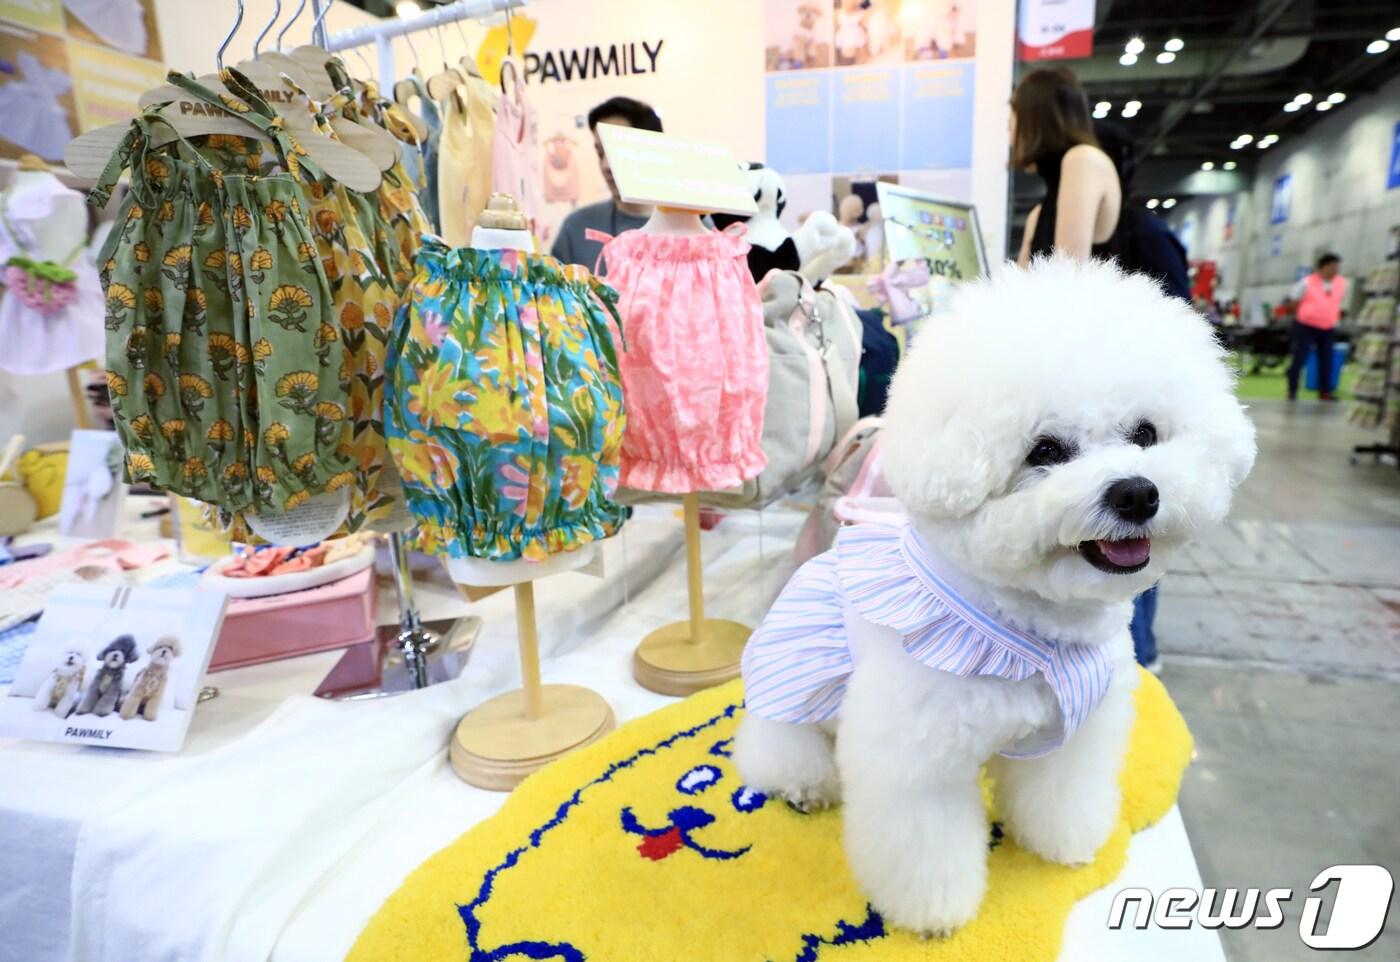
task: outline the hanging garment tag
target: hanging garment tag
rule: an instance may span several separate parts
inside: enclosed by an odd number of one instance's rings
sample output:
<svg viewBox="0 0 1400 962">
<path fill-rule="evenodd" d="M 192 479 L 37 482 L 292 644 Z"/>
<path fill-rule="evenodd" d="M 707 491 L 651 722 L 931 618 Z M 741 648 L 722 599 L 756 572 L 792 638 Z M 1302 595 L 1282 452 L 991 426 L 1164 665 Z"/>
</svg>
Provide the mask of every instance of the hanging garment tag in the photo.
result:
<svg viewBox="0 0 1400 962">
<path fill-rule="evenodd" d="M 318 543 L 334 533 L 344 522 L 348 515 L 350 500 L 347 488 L 313 497 L 303 504 L 285 513 L 247 514 L 246 520 L 251 530 L 269 543 L 280 545 L 308 545 Z"/>
</svg>

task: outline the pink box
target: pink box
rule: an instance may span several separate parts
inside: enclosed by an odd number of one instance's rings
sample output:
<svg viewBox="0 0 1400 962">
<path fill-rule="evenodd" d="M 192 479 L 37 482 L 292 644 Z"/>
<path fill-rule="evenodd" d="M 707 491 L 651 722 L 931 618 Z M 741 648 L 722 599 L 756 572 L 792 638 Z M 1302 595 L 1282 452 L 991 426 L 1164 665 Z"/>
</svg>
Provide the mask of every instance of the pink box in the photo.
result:
<svg viewBox="0 0 1400 962">
<path fill-rule="evenodd" d="M 306 590 L 258 598 L 230 600 L 221 631 L 213 653 L 210 671 L 238 667 L 356 645 L 374 637 L 376 631 L 377 599 L 374 571 L 371 567 L 338 581 Z"/>
</svg>

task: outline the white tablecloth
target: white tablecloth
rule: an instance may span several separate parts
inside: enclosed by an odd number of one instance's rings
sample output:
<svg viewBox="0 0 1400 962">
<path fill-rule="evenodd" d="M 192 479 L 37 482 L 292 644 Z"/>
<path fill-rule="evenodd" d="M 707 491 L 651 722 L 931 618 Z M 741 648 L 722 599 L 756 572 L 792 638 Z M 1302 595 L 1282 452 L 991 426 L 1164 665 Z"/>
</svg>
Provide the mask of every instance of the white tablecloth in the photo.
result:
<svg viewBox="0 0 1400 962">
<path fill-rule="evenodd" d="M 505 591 L 468 607 L 445 580 L 420 576 L 418 598 L 426 619 L 476 613 L 486 624 L 463 677 L 453 683 L 375 703 L 330 704 L 309 696 L 339 655 L 331 653 L 213 674 L 221 696 L 199 707 L 183 752 L 173 756 L 0 741 L 0 960 L 260 960 L 320 962 L 341 957 L 378 906 L 422 860 L 498 809 L 507 796 L 465 786 L 446 765 L 444 746 L 456 720 L 472 706 L 519 683 L 512 592 Z M 590 686 L 608 699 L 621 724 L 671 702 L 632 681 L 629 658 L 640 637 L 686 612 L 681 527 L 673 509 L 650 505 L 606 546 L 604 580 L 576 572 L 553 577 L 536 588 L 544 679 Z M 1112 892 L 1125 885 L 1199 887 L 1200 881 L 1178 813 L 1133 840 L 1127 869 L 1114 885 L 1082 902 L 1071 915 L 1062 960 L 1223 960 L 1217 936 L 1207 930 L 1110 932 L 1105 925 Z M 734 513 L 704 539 L 708 613 L 754 624 L 791 570 L 789 550 L 801 515 L 774 508 L 761 515 Z M 392 591 L 386 586 L 381 620 L 393 620 Z"/>
</svg>

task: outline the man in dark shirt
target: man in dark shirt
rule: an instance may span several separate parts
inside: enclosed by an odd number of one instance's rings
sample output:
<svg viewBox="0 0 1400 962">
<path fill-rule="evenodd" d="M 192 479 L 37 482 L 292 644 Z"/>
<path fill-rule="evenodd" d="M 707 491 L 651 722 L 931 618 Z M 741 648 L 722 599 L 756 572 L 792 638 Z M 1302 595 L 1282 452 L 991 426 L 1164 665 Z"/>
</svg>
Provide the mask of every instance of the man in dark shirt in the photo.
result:
<svg viewBox="0 0 1400 962">
<path fill-rule="evenodd" d="M 576 209 L 564 219 L 550 253 L 560 261 L 582 265 L 592 269 L 601 250 L 601 244 L 587 239 L 586 230 L 593 229 L 615 236 L 623 231 L 642 227 L 652 215 L 651 206 L 622 203 L 596 129 L 600 122 L 660 132 L 662 128 L 660 117 L 649 105 L 626 97 L 615 97 L 604 102 L 589 112 L 588 120 L 601 170 L 611 195 L 608 199 Z M 606 273 L 606 264 L 600 271 Z"/>
</svg>

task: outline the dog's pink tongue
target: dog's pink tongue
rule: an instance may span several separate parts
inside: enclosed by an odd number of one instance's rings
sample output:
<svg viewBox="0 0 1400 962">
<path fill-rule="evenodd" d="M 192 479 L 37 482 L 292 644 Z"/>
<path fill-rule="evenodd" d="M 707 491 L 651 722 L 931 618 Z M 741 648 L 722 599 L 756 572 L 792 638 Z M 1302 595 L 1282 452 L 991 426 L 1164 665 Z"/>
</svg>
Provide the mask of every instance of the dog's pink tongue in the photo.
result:
<svg viewBox="0 0 1400 962">
<path fill-rule="evenodd" d="M 1149 537 L 1118 540 L 1097 540 L 1097 545 L 1104 555 L 1112 564 L 1122 567 L 1134 567 L 1149 560 L 1151 543 Z"/>
</svg>

